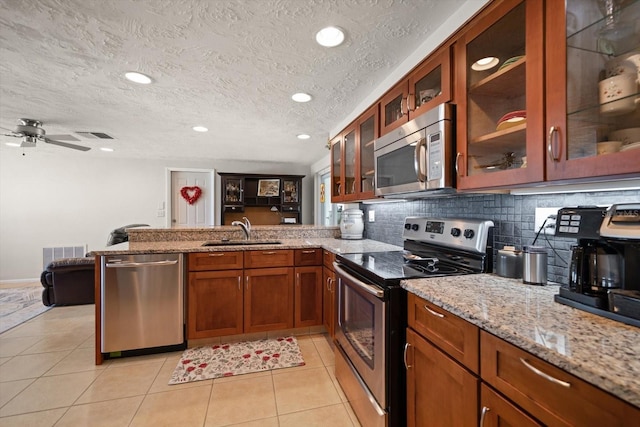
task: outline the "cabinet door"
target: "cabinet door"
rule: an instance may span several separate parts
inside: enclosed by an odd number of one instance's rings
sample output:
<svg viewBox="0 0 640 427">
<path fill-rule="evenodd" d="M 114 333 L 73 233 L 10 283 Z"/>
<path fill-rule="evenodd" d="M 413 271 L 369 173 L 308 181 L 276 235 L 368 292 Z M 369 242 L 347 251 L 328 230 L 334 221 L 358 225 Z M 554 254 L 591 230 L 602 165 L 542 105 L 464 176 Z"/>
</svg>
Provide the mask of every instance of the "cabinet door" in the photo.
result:
<svg viewBox="0 0 640 427">
<path fill-rule="evenodd" d="M 547 155 L 547 180 L 572 178 L 639 175 L 640 171 L 640 104 L 638 100 L 638 85 L 628 82 L 624 76 L 613 76 L 621 72 L 626 73 L 632 81 L 633 65 L 640 67 L 640 37 L 632 32 L 625 37 L 624 32 L 640 20 L 640 3 L 612 1 L 612 14 L 607 15 L 604 1 L 569 0 L 565 2 L 554 2 L 552 7 L 546 6 L 546 39 Z M 620 141 L 613 144 L 597 144 L 605 141 Z M 621 91 L 613 93 L 608 90 L 614 87 Z"/>
<path fill-rule="evenodd" d="M 409 88 L 407 80 L 403 80 L 387 92 L 380 100 L 380 112 L 381 116 L 380 131 L 381 136 L 386 134 L 404 124 L 408 122 L 409 118 L 408 109 L 408 96 Z"/>
<path fill-rule="evenodd" d="M 213 252 L 191 253 L 188 254 L 188 270 L 192 271 L 227 270 L 232 269 L 243 269 L 243 251 L 225 251 L 223 252 Z"/>
<path fill-rule="evenodd" d="M 294 314 L 294 327 L 305 327 L 322 325 L 322 309 L 323 297 L 322 266 L 308 266 L 306 267 L 295 267 Z"/>
<path fill-rule="evenodd" d="M 320 248 L 310 248 L 308 249 L 296 249 L 294 254 L 295 266 L 317 266 L 322 265 L 323 259 L 323 250 Z"/>
<path fill-rule="evenodd" d="M 335 306 L 335 285 L 336 281 L 335 272 L 325 266 L 323 269 L 323 322 L 327 331 L 332 339 L 335 338 L 335 315 L 336 311 Z"/>
<path fill-rule="evenodd" d="M 553 365 L 544 361 L 489 333 L 481 331 L 481 367 L 482 379 L 546 425 L 605 426 L 637 426 L 637 422 L 640 418 L 640 410 Z"/>
<path fill-rule="evenodd" d="M 294 296 L 294 267 L 283 267 L 281 268 L 245 269 L 244 327 L 245 333 L 252 332 L 261 332 L 293 328 Z"/>
<path fill-rule="evenodd" d="M 457 115 L 457 137 L 458 155 L 456 159 L 456 166 L 458 173 L 458 188 L 470 189 L 538 182 L 544 180 L 544 142 L 543 29 L 543 1 L 506 0 L 493 3 L 476 19 L 456 45 L 456 86 L 458 104 Z"/>
<path fill-rule="evenodd" d="M 214 271 L 189 273 L 187 322 L 188 328 L 187 335 L 188 339 L 204 338 L 237 334 L 241 334 L 243 330 L 243 307 L 242 270 L 231 270 L 229 271 Z"/>
<path fill-rule="evenodd" d="M 407 352 L 406 356 L 407 374 L 407 426 L 431 426 L 440 427 L 468 426 L 477 425 L 478 392 L 479 380 L 469 372 L 411 329 L 407 328 Z"/>
<path fill-rule="evenodd" d="M 339 134 L 331 140 L 331 199 L 331 203 L 337 203 L 343 201 L 343 189 L 344 187 L 342 179 L 344 172 L 342 171 L 343 165 L 342 159 L 343 157 L 343 153 L 342 134 Z"/>
<path fill-rule="evenodd" d="M 378 105 L 376 104 L 369 110 L 362 115 L 357 124 L 358 136 L 358 162 L 356 168 L 359 174 L 359 192 L 358 199 L 363 200 L 375 198 L 374 189 L 374 141 L 379 137 L 379 122 Z"/>
<path fill-rule="evenodd" d="M 344 201 L 352 201 L 357 199 L 357 195 L 361 184 L 356 179 L 359 175 L 356 174 L 357 144 L 356 139 L 357 135 L 355 126 L 352 126 L 344 131 L 343 141 L 342 142 L 344 147 L 343 152 L 343 157 L 342 161 L 343 165 L 343 174 L 342 179 L 343 185 L 342 192 Z"/>
<path fill-rule="evenodd" d="M 409 99 L 409 119 L 412 119 L 442 103 L 450 101 L 452 96 L 451 75 L 451 47 L 448 45 L 435 52 L 410 75 L 408 80 L 409 88 L 408 101 Z"/>
<path fill-rule="evenodd" d="M 481 384 L 480 411 L 480 427 L 496 427 L 507 426 L 530 427 L 537 427 L 542 425 L 495 392 L 489 387 L 485 383 Z"/>
</svg>

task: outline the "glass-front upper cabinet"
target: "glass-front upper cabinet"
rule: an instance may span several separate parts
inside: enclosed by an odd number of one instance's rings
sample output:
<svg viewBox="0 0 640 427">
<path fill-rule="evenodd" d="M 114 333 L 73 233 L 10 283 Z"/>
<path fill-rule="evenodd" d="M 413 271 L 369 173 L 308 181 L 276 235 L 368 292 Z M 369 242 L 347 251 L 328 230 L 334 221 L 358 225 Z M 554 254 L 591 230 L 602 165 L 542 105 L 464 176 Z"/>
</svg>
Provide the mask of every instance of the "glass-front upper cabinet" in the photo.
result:
<svg viewBox="0 0 640 427">
<path fill-rule="evenodd" d="M 622 175 L 633 176 L 640 174 L 640 98 L 638 88 L 640 73 L 640 0 L 567 0 L 562 2 L 548 2 L 546 15 L 547 119 L 547 179 L 559 179 Z"/>
<path fill-rule="evenodd" d="M 244 201 L 244 182 L 242 178 L 237 178 L 225 177 L 223 182 L 224 200 L 224 205 L 242 205 Z"/>
<path fill-rule="evenodd" d="M 458 154 L 456 160 L 456 169 L 458 173 L 458 187 L 463 189 L 486 188 L 499 185 L 537 182 L 544 179 L 543 141 L 544 137 L 543 106 L 543 1 L 506 0 L 492 5 L 463 35 L 460 43 L 456 45 L 456 85 L 458 105 Z"/>
<path fill-rule="evenodd" d="M 343 146 L 342 141 L 342 135 L 339 134 L 331 140 L 331 191 L 331 200 L 333 204 L 341 200 L 343 184 L 342 177 L 342 150 Z"/>
<path fill-rule="evenodd" d="M 395 86 L 381 98 L 380 105 L 381 122 L 380 127 L 380 135 L 384 135 L 440 103 L 451 101 L 451 45 L 447 44 L 432 54 L 404 79 Z"/>
<path fill-rule="evenodd" d="M 283 197 L 282 204 L 299 204 L 299 179 L 283 179 L 282 183 L 283 185 Z"/>
<path fill-rule="evenodd" d="M 360 176 L 360 186 L 358 199 L 362 200 L 374 198 L 374 142 L 378 135 L 378 121 L 377 104 L 368 111 L 364 113 L 358 123 L 359 149 L 359 162 L 357 166 Z"/>
<path fill-rule="evenodd" d="M 358 189 L 356 186 L 356 149 L 357 151 L 356 142 L 356 130 L 354 126 L 344 131 L 343 143 L 344 145 L 344 154 L 343 158 L 344 166 L 344 173 L 343 179 L 344 181 L 343 196 L 343 201 L 354 200 Z"/>
</svg>

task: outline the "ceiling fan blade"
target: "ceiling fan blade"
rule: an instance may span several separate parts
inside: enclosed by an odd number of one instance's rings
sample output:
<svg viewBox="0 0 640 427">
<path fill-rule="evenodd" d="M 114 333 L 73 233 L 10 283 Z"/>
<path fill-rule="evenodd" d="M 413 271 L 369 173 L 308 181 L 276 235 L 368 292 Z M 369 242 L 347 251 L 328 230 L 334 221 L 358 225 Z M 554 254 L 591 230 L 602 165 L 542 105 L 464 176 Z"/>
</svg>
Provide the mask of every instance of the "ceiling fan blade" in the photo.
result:
<svg viewBox="0 0 640 427">
<path fill-rule="evenodd" d="M 53 140 L 73 141 L 80 141 L 80 139 L 75 137 L 75 136 L 67 134 L 55 135 L 48 135 L 47 133 L 46 137 Z"/>
<path fill-rule="evenodd" d="M 89 151 L 91 148 L 68 143 L 54 140 L 48 138 L 44 138 L 44 141 L 47 143 L 64 147 L 78 150 L 83 151 Z"/>
</svg>

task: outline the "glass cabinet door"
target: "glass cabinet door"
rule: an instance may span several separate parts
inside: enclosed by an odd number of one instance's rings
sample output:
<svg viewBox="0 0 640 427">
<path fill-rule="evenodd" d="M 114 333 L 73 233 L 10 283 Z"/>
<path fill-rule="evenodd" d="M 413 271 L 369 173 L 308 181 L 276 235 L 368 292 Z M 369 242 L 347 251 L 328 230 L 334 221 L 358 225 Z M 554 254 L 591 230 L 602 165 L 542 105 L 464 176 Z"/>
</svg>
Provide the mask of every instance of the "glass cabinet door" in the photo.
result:
<svg viewBox="0 0 640 427">
<path fill-rule="evenodd" d="M 354 198 L 359 189 L 358 183 L 356 181 L 356 132 L 355 128 L 346 131 L 343 139 L 344 149 L 344 184 L 343 193 L 346 201 L 347 200 Z"/>
<path fill-rule="evenodd" d="M 368 112 L 364 114 L 363 118 L 358 127 L 359 135 L 359 150 L 360 154 L 358 168 L 360 172 L 360 199 L 374 198 L 374 140 L 378 137 L 377 128 L 378 115 L 376 106 L 372 112 Z"/>
<path fill-rule="evenodd" d="M 294 179 L 283 179 L 283 204 L 297 204 L 299 201 L 299 189 L 298 187 L 299 181 Z"/>
<path fill-rule="evenodd" d="M 458 147 L 459 153 L 457 163 L 460 188 L 477 188 L 504 185 L 505 181 L 512 184 L 541 181 L 543 177 L 543 70 L 542 29 L 543 1 L 503 1 L 482 19 L 465 35 L 463 55 L 465 97 L 458 110 Z"/>
<path fill-rule="evenodd" d="M 640 173 L 640 100 L 638 88 L 640 73 L 640 0 L 568 0 L 562 4 L 566 9 L 553 15 L 547 13 L 548 26 L 547 42 L 548 46 L 547 69 L 554 64 L 554 74 L 548 74 L 547 100 L 548 134 L 548 159 L 547 174 L 549 179 L 554 179 Z"/>
<path fill-rule="evenodd" d="M 409 118 L 410 120 L 442 103 L 447 102 L 451 100 L 451 74 L 450 70 L 451 64 L 451 47 L 448 45 L 441 48 L 441 50 L 430 55 L 429 59 L 410 75 L 409 80 Z"/>
<path fill-rule="evenodd" d="M 332 176 L 331 181 L 331 202 L 334 203 L 342 201 L 343 190 L 342 173 L 342 136 L 338 134 L 331 142 L 331 172 Z"/>
<path fill-rule="evenodd" d="M 383 135 L 407 122 L 409 118 L 407 105 L 408 87 L 407 81 L 403 79 L 403 81 L 390 90 L 380 101 L 381 127 L 380 133 Z"/>
<path fill-rule="evenodd" d="M 243 197 L 244 193 L 243 188 L 243 178 L 225 178 L 224 191 L 224 205 L 239 205 L 243 203 Z"/>
</svg>

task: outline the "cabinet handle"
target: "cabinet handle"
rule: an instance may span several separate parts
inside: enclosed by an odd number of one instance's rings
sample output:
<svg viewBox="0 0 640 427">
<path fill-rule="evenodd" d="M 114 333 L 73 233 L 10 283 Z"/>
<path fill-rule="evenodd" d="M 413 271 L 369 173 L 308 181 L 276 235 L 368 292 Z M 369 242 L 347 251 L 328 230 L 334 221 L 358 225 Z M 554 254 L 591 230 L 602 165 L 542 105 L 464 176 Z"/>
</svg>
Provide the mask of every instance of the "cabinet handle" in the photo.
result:
<svg viewBox="0 0 640 427">
<path fill-rule="evenodd" d="M 225 253 L 210 253 L 209 256 L 212 257 L 221 257 L 225 255 Z"/>
<path fill-rule="evenodd" d="M 303 250 L 302 253 L 305 254 L 314 254 L 315 252 L 315 250 Z"/>
<path fill-rule="evenodd" d="M 296 273 L 296 284 L 299 288 L 300 284 L 300 273 Z"/>
<path fill-rule="evenodd" d="M 410 346 L 410 344 L 409 343 L 405 343 L 403 355 L 403 358 L 406 371 L 412 367 L 412 365 L 408 365 L 407 360 L 407 355 L 408 349 Z"/>
<path fill-rule="evenodd" d="M 401 117 L 405 115 L 404 108 L 403 109 L 403 104 L 404 98 L 402 98 L 400 104 L 400 109 Z"/>
<path fill-rule="evenodd" d="M 238 279 L 238 290 L 240 291 L 242 290 L 241 286 L 241 282 L 242 278 L 239 274 Z"/>
<path fill-rule="evenodd" d="M 549 157 L 551 161 L 558 162 L 559 158 L 554 155 L 553 144 L 554 137 L 553 139 L 554 134 L 558 133 L 558 129 L 554 126 L 551 126 L 549 130 L 548 139 L 547 149 Z"/>
<path fill-rule="evenodd" d="M 520 357 L 520 361 L 529 369 L 536 374 L 548 380 L 549 381 L 567 388 L 571 388 L 571 384 L 567 382 L 558 379 L 536 368 L 528 363 L 525 359 L 521 358 Z"/>
<path fill-rule="evenodd" d="M 330 285 L 331 279 L 330 277 L 327 277 L 326 282 L 326 286 L 328 291 L 329 291 L 330 293 L 331 289 Z"/>
<path fill-rule="evenodd" d="M 482 427 L 484 426 L 484 420 L 486 415 L 490 410 L 490 408 L 483 406 L 481 413 L 481 416 L 479 426 Z"/>
<path fill-rule="evenodd" d="M 425 305 L 424 306 L 424 307 L 427 311 L 433 315 L 438 317 L 440 318 L 444 318 L 445 316 L 445 315 L 432 310 Z"/>
<path fill-rule="evenodd" d="M 267 252 L 262 252 L 263 255 L 273 255 L 277 253 L 274 251 L 269 251 Z"/>
<path fill-rule="evenodd" d="M 456 156 L 455 163 L 455 167 L 456 175 L 460 176 L 459 167 L 459 159 L 461 158 L 462 154 L 461 152 L 458 152 Z"/>
<path fill-rule="evenodd" d="M 249 291 L 249 276 L 245 276 L 245 287 L 246 291 Z"/>
<path fill-rule="evenodd" d="M 408 112 L 413 111 L 416 109 L 412 109 L 410 103 L 410 99 L 415 95 L 411 94 L 408 94 L 406 102 L 407 106 L 407 110 Z"/>
</svg>

